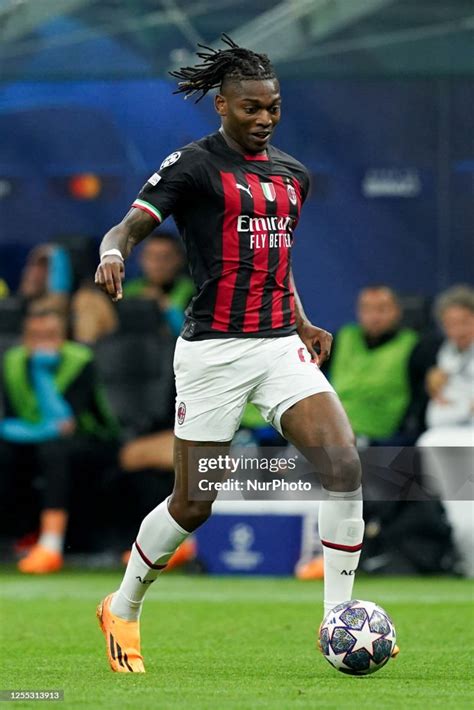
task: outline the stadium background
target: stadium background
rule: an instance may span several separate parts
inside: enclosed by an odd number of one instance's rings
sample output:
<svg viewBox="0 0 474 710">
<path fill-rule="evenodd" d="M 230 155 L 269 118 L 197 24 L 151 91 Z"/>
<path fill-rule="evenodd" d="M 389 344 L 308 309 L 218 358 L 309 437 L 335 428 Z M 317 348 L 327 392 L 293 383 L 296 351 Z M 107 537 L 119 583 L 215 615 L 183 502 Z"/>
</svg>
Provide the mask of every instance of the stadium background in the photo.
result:
<svg viewBox="0 0 474 710">
<path fill-rule="evenodd" d="M 274 143 L 304 161 L 313 175 L 313 191 L 299 227 L 294 255 L 295 273 L 309 314 L 333 330 L 352 317 L 356 293 L 363 284 L 384 281 L 405 293 L 430 296 L 452 283 L 469 281 L 474 258 L 472 234 L 474 169 L 471 108 L 474 102 L 471 7 L 468 0 L 447 3 L 361 0 L 354 2 L 261 2 L 179 3 L 131 2 L 11 3 L 6 0 L 0 5 L 3 19 L 0 78 L 0 133 L 3 137 L 0 158 L 0 275 L 15 287 L 26 252 L 33 244 L 62 235 L 89 235 L 97 238 L 123 215 L 139 187 L 172 150 L 215 129 L 217 123 L 210 99 L 195 105 L 171 94 L 174 85 L 165 78 L 167 70 L 188 60 L 194 42 L 213 43 L 222 28 L 271 55 L 281 76 L 285 110 Z M 90 172 L 101 179 L 101 188 L 94 199 L 74 199 L 69 192 L 69 179 Z"/>
<path fill-rule="evenodd" d="M 474 9 L 469 0 L 119 0 L 0 0 L 0 275 L 14 292 L 30 248 L 58 238 L 72 246 L 87 237 L 97 245 L 104 231 L 121 218 L 142 183 L 171 151 L 217 127 L 210 99 L 197 104 L 172 95 L 173 85 L 165 76 L 168 70 L 191 62 L 196 42 L 215 45 L 223 30 L 248 47 L 269 53 L 280 75 L 285 109 L 274 143 L 303 161 L 313 174 L 313 191 L 298 229 L 294 257 L 296 279 L 309 316 L 332 331 L 353 318 L 356 293 L 365 283 L 386 282 L 423 309 L 439 291 L 457 282 L 473 282 L 474 152 L 471 109 L 474 104 Z M 453 578 L 386 578 L 360 574 L 356 594 L 386 606 L 396 622 L 402 654 L 372 681 L 362 683 L 334 674 L 314 651 L 314 634 L 320 620 L 322 583 L 305 584 L 293 579 L 167 575 L 150 591 L 144 613 L 144 642 L 148 671 L 145 678 L 117 678 L 108 672 L 94 616 L 95 603 L 118 583 L 120 569 L 92 571 L 68 567 L 58 575 L 33 578 L 18 574 L 10 564 L 0 566 L 0 631 L 6 652 L 0 673 L 1 688 L 62 688 L 74 707 L 147 707 L 239 710 L 243 708 L 340 708 L 350 695 L 354 705 L 369 708 L 472 707 L 472 580 Z M 72 180 L 85 175 L 98 177 L 99 193 L 92 197 L 72 195 Z M 137 274 L 136 258 L 131 259 L 127 275 Z M 78 180 L 76 189 L 87 191 L 91 182 Z"/>
</svg>

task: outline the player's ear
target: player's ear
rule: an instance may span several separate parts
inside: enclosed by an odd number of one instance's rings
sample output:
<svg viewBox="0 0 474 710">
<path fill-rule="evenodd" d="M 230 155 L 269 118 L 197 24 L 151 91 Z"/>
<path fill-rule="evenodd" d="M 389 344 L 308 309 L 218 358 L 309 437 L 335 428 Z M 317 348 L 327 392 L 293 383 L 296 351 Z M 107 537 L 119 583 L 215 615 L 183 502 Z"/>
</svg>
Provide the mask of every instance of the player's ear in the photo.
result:
<svg viewBox="0 0 474 710">
<path fill-rule="evenodd" d="M 227 102 L 225 98 L 222 94 L 218 94 L 215 96 L 214 103 L 216 112 L 222 117 L 227 115 Z"/>
</svg>

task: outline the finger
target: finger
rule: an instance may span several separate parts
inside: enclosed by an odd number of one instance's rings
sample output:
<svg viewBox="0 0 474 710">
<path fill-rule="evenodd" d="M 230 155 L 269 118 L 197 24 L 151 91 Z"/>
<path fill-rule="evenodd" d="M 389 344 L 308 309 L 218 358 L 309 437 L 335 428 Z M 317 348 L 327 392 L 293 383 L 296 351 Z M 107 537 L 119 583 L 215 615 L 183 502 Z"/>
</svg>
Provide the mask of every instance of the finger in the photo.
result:
<svg viewBox="0 0 474 710">
<path fill-rule="evenodd" d="M 113 292 L 111 293 L 109 292 L 113 301 L 116 302 L 122 299 L 123 295 L 122 290 L 122 280 L 124 273 L 123 265 L 115 263 L 110 264 L 110 277 L 113 282 Z"/>
<path fill-rule="evenodd" d="M 311 358 L 311 362 L 315 363 L 319 365 L 319 355 L 312 342 L 308 340 L 305 344 L 309 354 L 310 354 Z"/>
<path fill-rule="evenodd" d="M 104 275 L 105 281 L 105 287 L 106 291 L 112 298 L 116 298 L 117 292 L 116 277 L 114 271 L 114 264 L 102 264 L 102 270 Z"/>
<path fill-rule="evenodd" d="M 101 265 L 99 265 L 96 271 L 95 276 L 95 283 L 101 286 L 104 285 L 105 281 L 105 277 L 104 277 Z"/>
<path fill-rule="evenodd" d="M 319 363 L 318 361 L 319 366 L 322 366 L 325 361 L 329 359 L 330 355 L 330 351 L 326 349 L 325 350 L 321 350 L 321 354 L 319 356 Z"/>
<path fill-rule="evenodd" d="M 115 287 L 115 291 L 116 295 L 114 300 L 118 300 L 122 299 L 123 294 L 122 289 L 123 267 L 119 264 L 113 264 L 112 268 L 113 270 L 113 275 Z"/>
<path fill-rule="evenodd" d="M 333 337 L 331 333 L 327 333 L 321 340 L 321 350 L 325 355 L 325 359 L 329 358 L 330 357 L 331 349 L 332 349 Z"/>
</svg>

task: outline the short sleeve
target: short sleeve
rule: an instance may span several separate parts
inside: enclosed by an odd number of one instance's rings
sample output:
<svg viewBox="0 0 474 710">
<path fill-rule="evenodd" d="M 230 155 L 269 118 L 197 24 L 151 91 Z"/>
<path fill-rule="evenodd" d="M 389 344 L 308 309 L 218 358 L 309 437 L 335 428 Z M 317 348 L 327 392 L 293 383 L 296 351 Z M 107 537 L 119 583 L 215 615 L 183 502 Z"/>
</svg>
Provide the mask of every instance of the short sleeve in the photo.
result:
<svg viewBox="0 0 474 710">
<path fill-rule="evenodd" d="M 311 186 L 311 182 L 309 172 L 305 169 L 298 177 L 300 184 L 301 188 L 301 192 L 302 202 L 305 202 L 310 192 Z"/>
<path fill-rule="evenodd" d="M 148 180 L 142 188 L 131 206 L 149 213 L 160 225 L 177 208 L 179 201 L 189 195 L 191 190 L 197 189 L 198 157 L 194 148 L 190 146 L 172 153 L 164 159 L 159 168 Z"/>
</svg>

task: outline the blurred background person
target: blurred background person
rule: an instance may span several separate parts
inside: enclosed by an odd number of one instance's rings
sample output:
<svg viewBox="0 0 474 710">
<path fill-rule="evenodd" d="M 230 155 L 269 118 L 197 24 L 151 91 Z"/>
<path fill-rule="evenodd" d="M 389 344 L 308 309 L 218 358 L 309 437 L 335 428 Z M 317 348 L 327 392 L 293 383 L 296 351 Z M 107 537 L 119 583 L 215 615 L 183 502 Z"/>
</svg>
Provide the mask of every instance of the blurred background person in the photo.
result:
<svg viewBox="0 0 474 710">
<path fill-rule="evenodd" d="M 86 282 L 72 295 L 70 306 L 71 329 L 73 339 L 81 343 L 92 346 L 99 340 L 116 332 L 119 327 L 119 321 L 116 310 L 113 305 L 97 288 L 92 282 Z"/>
<path fill-rule="evenodd" d="M 424 473 L 436 493 L 440 495 L 444 503 L 460 557 L 462 573 L 474 577 L 474 459 L 473 455 L 474 439 L 474 289 L 469 286 L 457 285 L 440 294 L 435 304 L 435 311 L 444 335 L 444 339 L 437 353 L 435 366 L 428 370 L 425 381 L 429 399 L 426 415 L 427 430 L 419 439 L 417 443 L 423 450 Z"/>
<path fill-rule="evenodd" d="M 118 430 L 117 424 L 108 407 L 94 367 L 94 354 L 88 347 L 66 340 L 66 322 L 61 312 L 36 308 L 26 315 L 23 326 L 22 345 L 9 348 L 3 356 L 1 378 L 1 398 L 3 405 L 3 416 L 0 421 L 0 504 L 5 515 L 15 497 L 9 494 L 19 484 L 25 485 L 23 477 L 18 474 L 20 469 L 25 472 L 30 485 L 35 476 L 39 476 L 42 484 L 42 497 L 38 541 L 18 565 L 21 572 L 41 574 L 59 570 L 63 564 L 63 549 L 69 513 L 74 475 L 89 486 L 87 499 L 93 503 L 97 485 L 105 467 L 115 464 Z"/>
<path fill-rule="evenodd" d="M 73 288 L 73 282 L 74 278 L 70 258 L 66 248 L 52 243 L 44 243 L 33 248 L 28 254 L 25 266 L 22 271 L 17 295 L 27 303 L 41 299 L 43 308 L 53 308 L 66 314 L 68 306 L 69 296 Z"/>
<path fill-rule="evenodd" d="M 184 320 L 184 312 L 195 292 L 193 282 L 185 270 L 185 263 L 183 247 L 178 237 L 166 232 L 160 232 L 151 235 L 145 242 L 142 248 L 139 261 L 142 272 L 142 276 L 126 281 L 124 287 L 124 297 L 129 298 L 146 298 L 153 299 L 164 313 L 169 326 L 173 334 L 178 337 Z"/>
<path fill-rule="evenodd" d="M 401 325 L 402 310 L 396 293 L 387 285 L 366 286 L 360 291 L 357 302 L 357 323 L 345 325 L 336 333 L 329 367 L 329 377 L 340 397 L 357 437 L 373 442 L 396 442 L 410 402 L 409 359 L 419 336 L 414 331 Z"/>
<path fill-rule="evenodd" d="M 468 286 L 460 285 L 451 288 L 441 294 L 435 302 L 435 312 L 444 334 L 444 339 L 437 353 L 435 366 L 430 369 L 426 376 L 426 388 L 430 399 L 426 415 L 426 424 L 429 430 L 454 427 L 453 436 L 457 436 L 459 431 L 466 433 L 473 430 L 474 422 L 474 290 Z M 446 431 L 443 437 L 448 437 Z"/>
</svg>

